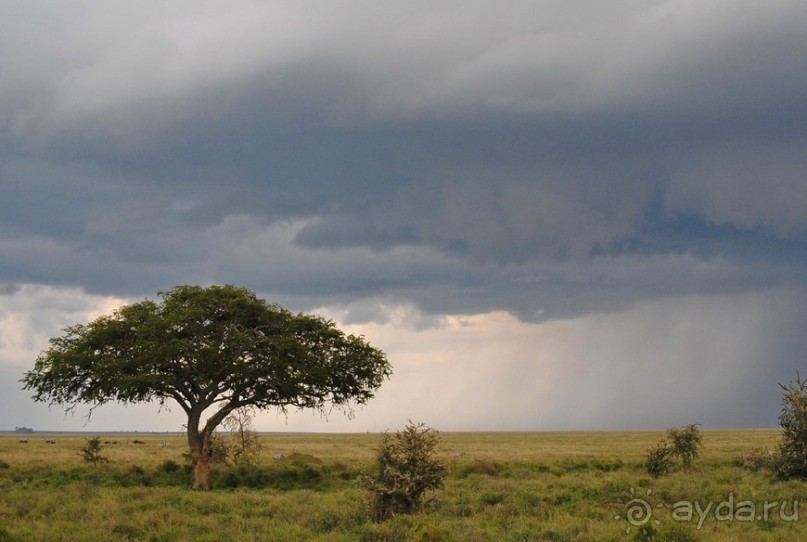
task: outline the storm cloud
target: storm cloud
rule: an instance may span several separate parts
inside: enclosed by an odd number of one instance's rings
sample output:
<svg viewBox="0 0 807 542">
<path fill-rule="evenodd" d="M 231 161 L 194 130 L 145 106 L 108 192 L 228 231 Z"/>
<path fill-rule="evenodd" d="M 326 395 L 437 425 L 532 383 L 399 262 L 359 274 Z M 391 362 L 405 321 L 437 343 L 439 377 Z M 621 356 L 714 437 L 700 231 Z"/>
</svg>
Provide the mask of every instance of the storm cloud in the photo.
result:
<svg viewBox="0 0 807 542">
<path fill-rule="evenodd" d="M 562 353 L 567 365 L 602 371 L 603 388 L 627 393 L 619 379 L 650 345 L 677 352 L 669 338 L 705 346 L 701 336 L 717 336 L 713 349 L 725 376 L 742 369 L 747 377 L 701 380 L 724 394 L 698 387 L 704 410 L 709 397 L 730 397 L 733 389 L 749 390 L 766 373 L 782 379 L 794 374 L 806 345 L 798 332 L 807 322 L 800 304 L 807 288 L 807 29 L 800 2 L 727 0 L 481 2 L 416 3 L 374 2 L 175 2 L 160 6 L 86 0 L 64 4 L 44 1 L 0 5 L 0 164 L 0 305 L 23 320 L 48 311 L 38 305 L 17 312 L 14 305 L 72 296 L 108 307 L 183 283 L 239 283 L 297 310 L 320 310 L 369 335 L 372 328 L 385 337 L 398 309 L 411 317 L 395 329 L 415 342 L 440 331 L 444 347 L 462 351 L 472 339 L 452 333 L 452 318 L 492 318 L 517 334 L 523 355 L 492 353 L 475 361 L 502 378 L 487 402 L 510 401 L 516 385 L 506 374 L 530 374 L 528 352 Z M 58 325 L 5 323 L 33 346 L 0 360 L 4 367 L 23 368 L 58 328 L 75 322 L 77 313 L 64 310 Z M 714 423 L 737 425 L 775 421 L 774 389 Z M 584 331 L 606 340 L 596 329 L 612 329 L 615 361 L 560 347 L 562 337 L 578 344 Z M 698 378 L 688 364 L 695 351 L 665 361 L 667 379 L 679 390 Z M 560 422 L 577 427 L 610 425 L 596 416 L 608 401 L 592 390 L 589 410 Z M 612 405 L 612 426 L 671 423 L 667 418 L 637 417 Z M 401 363 L 401 373 L 415 385 L 441 366 Z M 573 390 L 581 369 L 563 373 L 557 360 L 556 389 Z M 482 428 L 505 427 L 503 405 L 477 424 Z M 513 427 L 554 426 L 552 421 L 521 416 Z M 637 335 L 625 322 L 661 322 Z M 404 400 L 379 397 L 385 413 Z M 735 343 L 756 354 L 756 361 L 738 355 Z M 396 342 L 394 355 L 409 360 L 407 347 Z M 701 323 L 682 331 L 676 318 Z M 470 382 L 455 393 L 481 393 Z M 741 320 L 735 308 L 760 317 Z M 530 336 L 543 336 L 544 351 Z"/>
</svg>

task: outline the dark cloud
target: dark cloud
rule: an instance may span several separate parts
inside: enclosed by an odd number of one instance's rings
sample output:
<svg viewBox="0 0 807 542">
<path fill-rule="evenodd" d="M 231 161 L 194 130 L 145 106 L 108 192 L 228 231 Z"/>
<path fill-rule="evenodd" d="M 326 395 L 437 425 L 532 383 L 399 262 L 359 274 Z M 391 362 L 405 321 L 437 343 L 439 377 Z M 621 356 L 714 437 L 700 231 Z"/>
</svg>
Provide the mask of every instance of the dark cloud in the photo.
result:
<svg viewBox="0 0 807 542">
<path fill-rule="evenodd" d="M 335 9 L 235 2 L 225 13 L 211 3 L 133 10 L 124 4 L 84 2 L 67 9 L 43 5 L 22 8 L 3 5 L 5 79 L 0 101 L 0 262 L 0 281 L 76 285 L 95 292 L 143 294 L 181 282 L 242 282 L 303 304 L 383 295 L 413 301 L 433 313 L 504 309 L 520 315 L 573 316 L 661 296 L 751 290 L 803 283 L 807 234 L 804 165 L 807 118 L 805 87 L 804 28 L 798 3 L 783 0 L 758 6 L 742 2 L 619 2 L 602 9 L 588 2 L 458 6 L 415 10 L 385 3 Z"/>
</svg>

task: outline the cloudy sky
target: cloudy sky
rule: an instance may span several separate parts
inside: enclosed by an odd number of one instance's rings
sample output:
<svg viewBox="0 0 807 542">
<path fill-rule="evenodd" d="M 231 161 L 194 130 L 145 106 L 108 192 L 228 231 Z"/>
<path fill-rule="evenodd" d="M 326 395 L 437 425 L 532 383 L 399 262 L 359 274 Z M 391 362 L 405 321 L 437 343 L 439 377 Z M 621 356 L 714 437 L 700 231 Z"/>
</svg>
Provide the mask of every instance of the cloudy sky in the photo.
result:
<svg viewBox="0 0 807 542">
<path fill-rule="evenodd" d="M 267 413 L 257 420 L 260 430 L 370 431 L 396 429 L 412 418 L 442 430 L 511 430 L 661 428 L 695 422 L 711 427 L 775 427 L 780 403 L 778 383 L 807 372 L 807 25 L 801 0 L 562 0 L 463 2 L 181 0 L 149 4 L 104 0 L 0 2 L 0 381 L 0 428 L 111 430 L 181 430 L 180 409 L 104 406 L 87 421 L 33 402 L 18 381 L 59 330 L 182 283 L 242 285 L 289 308 L 324 315 L 386 351 L 395 374 L 354 417 Z"/>
</svg>

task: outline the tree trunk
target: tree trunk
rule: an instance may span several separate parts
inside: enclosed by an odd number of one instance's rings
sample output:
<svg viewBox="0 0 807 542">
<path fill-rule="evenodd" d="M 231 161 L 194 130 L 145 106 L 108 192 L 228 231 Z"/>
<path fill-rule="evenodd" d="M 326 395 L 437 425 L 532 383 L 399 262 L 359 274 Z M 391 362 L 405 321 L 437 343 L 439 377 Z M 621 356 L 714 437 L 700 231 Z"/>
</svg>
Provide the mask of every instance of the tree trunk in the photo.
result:
<svg viewBox="0 0 807 542">
<path fill-rule="evenodd" d="M 194 479 L 192 488 L 195 490 L 210 490 L 211 486 L 210 477 L 210 459 L 208 453 L 209 441 L 205 438 L 204 433 L 200 433 L 189 429 L 189 442 L 194 469 Z"/>
<path fill-rule="evenodd" d="M 195 457 L 194 478 L 193 489 L 198 490 L 210 490 L 211 486 L 210 477 L 210 467 L 209 458 L 206 451 Z"/>
<path fill-rule="evenodd" d="M 221 421 L 239 405 L 231 401 L 219 409 L 207 422 L 201 431 L 199 428 L 202 411 L 211 404 L 203 403 L 187 409 L 188 414 L 187 435 L 194 467 L 194 476 L 193 489 L 204 490 L 209 490 L 211 486 L 210 477 L 210 463 L 209 448 L 213 432 Z"/>
</svg>

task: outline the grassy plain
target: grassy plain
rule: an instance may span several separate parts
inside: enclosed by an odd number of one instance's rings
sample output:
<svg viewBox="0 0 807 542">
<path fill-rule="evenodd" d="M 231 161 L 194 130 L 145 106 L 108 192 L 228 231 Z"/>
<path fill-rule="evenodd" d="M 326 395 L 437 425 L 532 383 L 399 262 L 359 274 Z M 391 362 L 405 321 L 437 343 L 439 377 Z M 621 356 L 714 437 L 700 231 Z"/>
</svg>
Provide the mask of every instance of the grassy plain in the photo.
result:
<svg viewBox="0 0 807 542">
<path fill-rule="evenodd" d="M 255 468 L 219 467 L 213 478 L 215 489 L 208 493 L 191 491 L 185 439 L 179 434 L 101 434 L 108 462 L 94 467 L 83 462 L 78 451 L 91 435 L 75 434 L 0 435 L 0 541 L 74 541 L 125 540 L 169 541 L 426 540 L 622 541 L 627 540 L 708 541 L 807 541 L 807 511 L 797 518 L 793 502 L 807 497 L 807 482 L 773 482 L 765 472 L 751 472 L 738 466 L 737 457 L 756 448 L 777 446 L 779 430 L 704 430 L 703 451 L 694 473 L 675 472 L 656 481 L 645 474 L 643 463 L 646 450 L 664 436 L 663 432 L 475 433 L 443 433 L 439 454 L 450 467 L 446 484 L 426 510 L 414 516 L 398 516 L 380 525 L 372 522 L 360 477 L 371 472 L 379 434 L 262 435 L 263 450 Z M 647 502 L 651 515 L 642 526 L 628 521 L 630 500 L 635 507 Z M 692 503 L 693 518 L 687 521 L 683 502 Z"/>
</svg>

